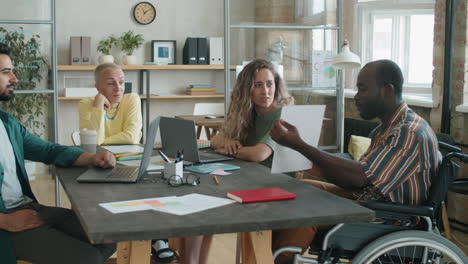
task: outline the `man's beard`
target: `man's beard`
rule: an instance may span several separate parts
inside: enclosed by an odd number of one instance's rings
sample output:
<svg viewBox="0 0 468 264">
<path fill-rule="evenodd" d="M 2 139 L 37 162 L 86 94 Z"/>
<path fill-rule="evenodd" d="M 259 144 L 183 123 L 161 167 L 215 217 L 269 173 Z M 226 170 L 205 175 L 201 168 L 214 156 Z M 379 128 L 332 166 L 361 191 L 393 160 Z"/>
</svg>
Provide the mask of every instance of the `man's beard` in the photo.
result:
<svg viewBox="0 0 468 264">
<path fill-rule="evenodd" d="M 360 115 L 364 120 L 368 120 L 382 116 L 385 112 L 385 108 L 384 101 L 379 94 L 374 100 L 370 100 L 370 101 L 367 105 L 363 106 Z"/>
<path fill-rule="evenodd" d="M 6 91 L 4 94 L 0 94 L 0 101 L 9 101 L 13 99 L 15 97 L 14 90 L 9 91 L 11 92 Z M 14 85 L 13 85 L 9 85 L 5 88 L 14 87 Z"/>
</svg>

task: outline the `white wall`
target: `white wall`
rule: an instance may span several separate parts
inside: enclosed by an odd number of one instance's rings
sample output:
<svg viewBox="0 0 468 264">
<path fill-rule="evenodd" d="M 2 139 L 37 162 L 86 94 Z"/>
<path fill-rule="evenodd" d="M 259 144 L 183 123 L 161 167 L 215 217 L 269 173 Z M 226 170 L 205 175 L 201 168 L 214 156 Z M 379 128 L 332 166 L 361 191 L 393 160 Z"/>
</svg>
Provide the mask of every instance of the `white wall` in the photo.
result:
<svg viewBox="0 0 468 264">
<path fill-rule="evenodd" d="M 144 36 L 145 44 L 141 48 L 135 51 L 139 64 L 149 61 L 151 52 L 150 47 L 151 40 L 177 40 L 177 64 L 182 64 L 182 50 L 186 37 L 192 36 L 213 37 L 224 36 L 224 0 L 147 0 L 155 6 L 157 11 L 157 16 L 154 22 L 148 25 L 141 25 L 134 21 L 132 12 L 134 6 L 141 0 L 56 0 L 56 40 L 59 65 L 69 65 L 69 40 L 71 36 L 91 36 L 92 64 L 95 64 L 99 55 L 96 48 L 99 41 L 112 34 L 119 36 L 124 32 L 131 30 Z M 183 93 L 189 84 L 211 84 L 220 92 L 224 92 L 224 71 L 183 70 L 185 71 L 150 71 L 151 94 L 174 94 Z M 2 0 L 2 8 L 0 12 L 0 19 L 40 19 L 47 20 L 50 16 L 50 0 L 35 1 L 31 0 L 20 0 L 10 1 Z M 195 102 L 220 102 L 220 99 L 198 100 L 151 100 L 151 119 L 157 115 L 165 115 L 170 116 L 182 114 L 191 114 Z M 71 144 L 69 135 L 73 131 L 78 130 L 78 123 L 77 102 L 69 101 L 59 101 L 59 143 Z M 245 0 L 241 3 L 236 0 L 232 4 L 233 17 L 237 23 L 241 21 L 253 21 L 255 10 L 255 1 Z M 238 47 L 240 39 L 245 47 L 233 51 L 233 61 L 237 61 L 236 57 L 253 58 L 254 50 L 248 46 L 254 44 L 254 34 L 250 33 L 239 35 L 235 32 L 232 40 Z M 44 53 L 49 54 L 50 46 L 50 28 L 30 26 L 24 28 L 29 32 L 39 33 L 42 37 Z M 63 96 L 64 76 L 92 76 L 92 72 L 60 71 L 58 77 L 58 86 L 59 96 Z M 126 80 L 133 82 L 133 90 L 138 92 L 137 81 L 138 76 L 136 71 L 126 71 Z M 115 47 L 111 52 L 117 63 L 121 63 L 122 52 Z"/>
<path fill-rule="evenodd" d="M 91 36 L 92 55 L 96 59 L 99 54 L 96 50 L 97 44 L 100 40 L 112 34 L 118 36 L 129 30 L 142 34 L 146 41 L 145 45 L 134 53 L 138 56 L 138 64 L 150 60 L 150 40 L 177 40 L 177 61 L 181 65 L 182 57 L 182 47 L 187 36 L 223 36 L 224 9 L 222 0 L 169 0 L 149 1 L 156 7 L 157 16 L 154 22 L 148 25 L 141 25 L 134 21 L 132 11 L 135 4 L 140 1 L 132 0 L 82 0 L 78 1 L 58 0 L 56 4 L 57 38 L 58 58 L 59 64 L 69 64 L 69 36 Z M 122 53 L 114 48 L 112 54 L 120 61 Z"/>
<path fill-rule="evenodd" d="M 124 32 L 130 30 L 142 34 L 145 40 L 144 46 L 135 52 L 139 64 L 150 60 L 150 46 L 151 40 L 177 40 L 177 64 L 182 64 L 182 49 L 187 36 L 201 36 L 205 37 L 218 36 L 224 36 L 224 0 L 148 0 L 156 7 L 157 16 L 154 22 L 148 25 L 141 25 L 134 21 L 132 12 L 134 5 L 141 1 L 131 0 L 81 0 L 77 1 L 65 0 L 56 0 L 57 41 L 58 64 L 69 64 L 69 36 L 91 36 L 91 41 L 93 64 L 95 64 L 99 55 L 96 49 L 98 42 L 111 34 L 119 36 Z M 220 92 L 224 92 L 224 71 L 183 70 L 185 71 L 151 71 L 151 94 L 172 94 L 183 93 L 189 84 L 211 84 Z M 220 99 L 200 100 L 180 100 L 152 100 L 151 107 L 151 118 L 160 115 L 172 116 L 192 113 L 194 102 L 220 102 Z M 72 131 L 78 130 L 78 123 L 77 102 L 61 101 L 59 105 L 59 143 L 71 144 L 69 136 Z M 64 72 L 60 71 L 58 78 L 59 97 L 63 95 L 63 76 L 90 76 L 93 72 Z M 254 13 L 254 0 L 246 5 L 244 13 L 238 7 L 234 10 L 239 14 L 252 17 Z M 138 92 L 137 81 L 137 72 L 126 71 L 126 79 L 133 82 L 133 90 Z M 113 48 L 111 52 L 117 63 L 121 63 L 122 52 Z"/>
</svg>

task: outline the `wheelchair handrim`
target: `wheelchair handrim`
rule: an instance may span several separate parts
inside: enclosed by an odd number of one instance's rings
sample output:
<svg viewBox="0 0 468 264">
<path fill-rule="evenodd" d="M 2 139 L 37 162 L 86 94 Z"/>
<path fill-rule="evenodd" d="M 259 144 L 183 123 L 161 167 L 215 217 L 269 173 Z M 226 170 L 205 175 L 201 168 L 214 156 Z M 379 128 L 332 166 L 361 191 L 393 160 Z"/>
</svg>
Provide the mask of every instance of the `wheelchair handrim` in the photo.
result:
<svg viewBox="0 0 468 264">
<path fill-rule="evenodd" d="M 448 247 L 431 240 L 424 238 L 418 238 L 413 237 L 409 238 L 403 238 L 388 242 L 376 248 L 367 254 L 368 257 L 366 258 L 365 262 L 358 263 L 352 262 L 358 264 L 369 264 L 376 260 L 376 258 L 393 250 L 400 247 L 411 246 L 417 246 L 431 248 L 443 252 L 448 255 L 451 259 L 457 263 L 464 263 L 462 259 L 457 255 Z M 378 256 L 374 256 L 378 253 L 381 255 Z M 383 251 L 381 250 L 386 249 Z"/>
</svg>

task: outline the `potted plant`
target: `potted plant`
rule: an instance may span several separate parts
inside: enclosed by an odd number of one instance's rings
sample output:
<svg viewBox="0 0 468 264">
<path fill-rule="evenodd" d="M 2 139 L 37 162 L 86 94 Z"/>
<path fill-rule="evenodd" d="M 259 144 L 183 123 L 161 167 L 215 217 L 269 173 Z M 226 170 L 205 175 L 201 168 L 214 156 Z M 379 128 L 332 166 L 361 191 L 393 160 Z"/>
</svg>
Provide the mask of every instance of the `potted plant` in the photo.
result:
<svg viewBox="0 0 468 264">
<path fill-rule="evenodd" d="M 49 65 L 44 57 L 41 53 L 40 40 L 40 35 L 33 35 L 29 36 L 25 35 L 23 28 L 19 26 L 19 30 L 10 30 L 0 27 L 0 41 L 8 45 L 10 50 L 10 55 L 15 67 L 14 73 L 19 80 L 14 90 L 34 90 L 43 85 L 48 85 L 42 80 L 47 79 Z M 45 133 L 47 116 L 44 115 L 49 110 L 49 106 L 50 95 L 39 93 L 32 93 L 28 94 L 17 94 L 13 100 L 0 102 L 0 108 L 11 114 L 30 131 L 38 136 L 43 137 Z M 35 170 L 35 162 L 26 161 L 26 168 L 30 177 L 33 177 Z"/>
<path fill-rule="evenodd" d="M 108 63 L 112 63 L 114 62 L 114 58 L 110 53 L 111 48 L 118 43 L 118 39 L 112 35 L 100 41 L 97 47 L 97 51 L 101 52 L 102 54 L 99 58 L 98 60 L 99 64 Z"/>
<path fill-rule="evenodd" d="M 132 65 L 136 64 L 136 56 L 133 55 L 133 52 L 143 44 L 144 40 L 141 34 L 136 34 L 132 31 L 128 31 L 123 33 L 123 34 L 119 39 L 119 43 L 121 48 L 126 54 L 127 55 L 123 57 L 123 64 L 128 65 Z"/>
<path fill-rule="evenodd" d="M 48 74 L 48 64 L 41 52 L 40 45 L 40 35 L 34 35 L 30 37 L 25 36 L 22 26 L 19 30 L 8 30 L 0 26 L 0 40 L 8 45 L 10 49 L 10 56 L 15 66 L 15 74 L 19 81 L 14 90 L 35 90 L 39 84 Z M 42 136 L 45 130 L 45 126 L 44 113 L 47 111 L 49 96 L 41 93 L 36 93 L 32 94 L 24 94 L 16 95 L 15 99 L 10 101 L 2 102 L 0 107 L 11 114 L 33 133 Z"/>
</svg>

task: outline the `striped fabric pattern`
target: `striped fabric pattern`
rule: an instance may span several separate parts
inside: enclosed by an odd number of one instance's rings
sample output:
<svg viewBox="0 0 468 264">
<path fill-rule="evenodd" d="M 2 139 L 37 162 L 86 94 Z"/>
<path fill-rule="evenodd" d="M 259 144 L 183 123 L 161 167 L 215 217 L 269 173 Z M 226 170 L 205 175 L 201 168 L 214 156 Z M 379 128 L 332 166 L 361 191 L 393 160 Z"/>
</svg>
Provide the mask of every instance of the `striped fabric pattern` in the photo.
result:
<svg viewBox="0 0 468 264">
<path fill-rule="evenodd" d="M 361 157 L 360 162 L 363 168 L 365 174 L 369 180 L 384 196 L 389 198 L 394 202 L 406 204 L 418 205 L 426 200 L 432 177 L 436 176 L 438 165 L 438 146 L 437 139 L 433 131 L 426 121 L 411 110 L 404 102 L 397 110 L 388 123 L 379 125 L 371 134 L 372 142 L 367 152 Z"/>
</svg>

